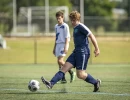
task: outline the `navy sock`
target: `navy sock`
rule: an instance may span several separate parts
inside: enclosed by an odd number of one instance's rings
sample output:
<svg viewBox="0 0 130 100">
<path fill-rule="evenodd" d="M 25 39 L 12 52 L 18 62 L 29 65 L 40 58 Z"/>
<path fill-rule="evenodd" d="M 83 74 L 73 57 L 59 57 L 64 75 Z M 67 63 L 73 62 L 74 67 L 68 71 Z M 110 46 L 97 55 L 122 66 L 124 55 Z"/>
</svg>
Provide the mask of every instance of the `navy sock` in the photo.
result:
<svg viewBox="0 0 130 100">
<path fill-rule="evenodd" d="M 62 79 L 65 80 L 65 74 Z M 59 72 L 61 69 L 61 67 L 59 67 Z"/>
<path fill-rule="evenodd" d="M 63 72 L 59 71 L 60 72 L 57 72 L 53 78 L 52 78 L 50 82 L 51 82 L 52 85 L 56 84 L 57 82 L 63 78 L 65 74 Z"/>
<path fill-rule="evenodd" d="M 96 81 L 89 73 L 87 77 L 85 80 L 87 82 L 93 84 L 93 85 L 97 83 L 97 79 Z"/>
</svg>

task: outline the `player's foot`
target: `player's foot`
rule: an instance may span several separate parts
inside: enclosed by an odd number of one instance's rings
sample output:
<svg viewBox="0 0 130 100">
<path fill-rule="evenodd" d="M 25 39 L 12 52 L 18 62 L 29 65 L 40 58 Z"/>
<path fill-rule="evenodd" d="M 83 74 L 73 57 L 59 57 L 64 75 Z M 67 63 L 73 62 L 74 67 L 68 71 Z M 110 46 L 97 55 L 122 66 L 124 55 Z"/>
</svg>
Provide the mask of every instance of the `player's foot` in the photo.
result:
<svg viewBox="0 0 130 100">
<path fill-rule="evenodd" d="M 76 73 L 74 72 L 73 71 L 70 75 L 70 83 L 74 81 L 75 79 Z"/>
<path fill-rule="evenodd" d="M 101 80 L 99 79 L 97 79 L 97 84 L 94 85 L 94 89 L 93 92 L 97 92 L 99 89 L 101 84 Z"/>
<path fill-rule="evenodd" d="M 62 79 L 61 80 L 62 85 L 63 84 L 67 83 L 66 79 L 64 78 Z"/>
<path fill-rule="evenodd" d="M 53 87 L 50 82 L 49 83 L 46 79 L 45 81 L 45 77 L 44 79 L 42 75 L 41 79 L 43 83 L 44 84 L 45 84 L 48 89 L 51 89 Z"/>
</svg>

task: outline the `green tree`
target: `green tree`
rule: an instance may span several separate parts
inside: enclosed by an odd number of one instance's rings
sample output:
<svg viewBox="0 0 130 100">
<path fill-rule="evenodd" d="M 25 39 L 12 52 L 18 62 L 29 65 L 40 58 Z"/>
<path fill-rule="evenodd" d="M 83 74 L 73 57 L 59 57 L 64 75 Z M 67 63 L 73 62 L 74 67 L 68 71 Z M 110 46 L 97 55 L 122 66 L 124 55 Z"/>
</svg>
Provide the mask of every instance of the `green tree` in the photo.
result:
<svg viewBox="0 0 130 100">
<path fill-rule="evenodd" d="M 12 12 L 12 1 L 8 0 L 0 0 L 0 31 L 1 33 L 5 32 L 6 33 L 11 30 L 12 24 L 11 26 L 12 20 L 12 16 L 11 18 Z"/>
<path fill-rule="evenodd" d="M 126 4 L 125 9 L 127 13 L 128 17 L 130 17 L 130 0 L 126 0 L 127 2 L 127 6 Z"/>
<path fill-rule="evenodd" d="M 7 33 L 8 31 L 9 33 L 12 29 L 13 23 L 12 24 L 13 12 L 13 0 L 0 0 L 0 23 L 1 21 L 0 26 L 0 33 L 1 31 L 1 30 Z M 16 0 L 16 4 L 17 8 L 16 11 L 17 9 L 17 16 L 19 13 L 20 7 L 24 7 L 35 6 L 45 6 L 45 0 Z M 70 0 L 49 0 L 49 5 L 52 6 L 68 6 L 70 9 L 72 6 L 70 2 Z"/>
<path fill-rule="evenodd" d="M 9 0 L 0 0 L 0 13 L 6 13 L 10 11 L 11 5 L 12 2 Z"/>
<path fill-rule="evenodd" d="M 98 28 L 100 27 L 104 27 L 102 28 L 106 30 L 106 31 L 113 30 L 114 24 L 114 22 L 109 18 L 107 17 L 110 17 L 112 14 L 112 9 L 117 5 L 113 2 L 110 2 L 110 0 L 84 0 L 84 10 L 85 8 L 84 13 L 85 16 L 90 18 L 91 19 L 86 18 L 85 23 L 86 24 L 90 27 L 91 27 L 97 32 L 98 32 Z M 93 18 L 91 17 L 88 16 L 93 16 Z"/>
<path fill-rule="evenodd" d="M 33 6 L 45 6 L 45 0 L 17 0 L 17 15 L 19 12 L 20 7 L 24 7 Z M 70 0 L 49 0 L 49 6 L 66 6 L 70 8 L 72 7 L 71 2 L 70 4 Z"/>
<path fill-rule="evenodd" d="M 84 7 L 85 11 L 84 9 L 85 16 L 111 16 L 112 14 L 112 10 L 115 6 L 115 3 L 111 2 L 109 1 L 111 0 L 84 0 L 84 4 L 85 6 Z"/>
<path fill-rule="evenodd" d="M 118 30 L 121 31 L 130 31 L 130 0 L 123 0 L 123 1 L 119 3 L 117 7 L 125 10 L 127 14 L 126 13 L 127 18 L 123 19 L 120 19 L 120 22 L 118 24 Z"/>
<path fill-rule="evenodd" d="M 45 6 L 45 0 L 17 0 L 17 14 L 19 14 L 20 7 L 25 7 L 34 6 L 32 7 L 37 6 Z M 72 6 L 72 5 L 70 1 L 71 0 L 48 0 L 49 4 L 49 6 L 67 6 L 70 10 Z M 40 19 L 34 19 L 33 18 L 32 23 L 37 23 L 38 22 L 39 23 L 38 26 L 40 30 L 40 31 L 44 31 L 45 29 L 42 28 L 44 27 L 43 24 L 45 20 L 40 21 L 42 20 Z M 54 11 L 50 10 L 49 13 L 50 14 L 49 17 L 49 21 L 53 24 L 54 23 L 55 15 Z M 50 31 L 55 29 L 54 28 L 53 26 L 50 26 Z"/>
</svg>

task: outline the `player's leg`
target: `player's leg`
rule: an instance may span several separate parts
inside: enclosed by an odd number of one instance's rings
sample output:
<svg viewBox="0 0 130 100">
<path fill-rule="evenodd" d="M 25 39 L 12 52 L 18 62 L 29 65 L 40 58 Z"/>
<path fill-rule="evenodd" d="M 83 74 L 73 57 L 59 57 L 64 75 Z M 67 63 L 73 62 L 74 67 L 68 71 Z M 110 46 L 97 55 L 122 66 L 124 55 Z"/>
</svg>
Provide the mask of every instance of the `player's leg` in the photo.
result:
<svg viewBox="0 0 130 100">
<path fill-rule="evenodd" d="M 59 68 L 60 70 L 65 63 L 64 60 L 64 56 L 59 56 L 58 59 Z M 70 82 L 73 82 L 75 79 L 75 75 L 77 74 L 70 69 L 68 72 L 69 72 L 70 76 Z M 61 81 L 61 83 L 67 83 L 66 78 L 65 80 L 65 76 L 64 76 Z"/>
<path fill-rule="evenodd" d="M 64 45 L 65 44 L 57 44 L 55 50 L 55 54 L 57 58 L 57 62 L 59 66 L 59 70 L 60 72 L 61 67 L 65 64 L 64 59 L 65 54 L 63 53 Z M 64 76 L 61 81 L 61 83 L 67 83 L 66 78 L 65 80 L 65 76 Z"/>
<path fill-rule="evenodd" d="M 87 74 L 85 70 L 86 70 L 89 57 L 89 55 L 87 54 L 81 54 L 79 53 L 75 56 L 77 56 L 76 62 L 76 66 L 79 66 L 77 67 L 76 67 L 77 77 L 84 80 L 85 81 L 94 85 L 94 91 L 92 92 L 97 92 L 99 89 L 100 84 L 100 80 L 97 80 L 93 78 L 90 74 Z M 80 66 L 82 67 L 79 67 Z"/>
<path fill-rule="evenodd" d="M 50 82 L 51 82 L 52 86 L 53 85 L 57 82 L 64 77 L 65 73 L 69 71 L 67 70 L 69 70 L 74 67 L 73 66 L 71 63 L 68 62 L 67 61 L 61 69 L 61 71 L 57 72 L 53 78 L 52 78 Z"/>
<path fill-rule="evenodd" d="M 65 63 L 64 60 L 64 56 L 59 56 L 58 58 L 58 62 L 57 60 L 59 67 L 59 72 Z M 65 76 L 65 74 L 61 80 L 61 83 L 67 83 Z"/>
<path fill-rule="evenodd" d="M 73 65 L 71 63 L 67 62 L 65 64 L 61 69 L 61 71 L 59 71 L 55 74 L 51 80 L 52 81 L 48 81 L 43 77 L 41 77 L 42 82 L 46 85 L 48 89 L 52 88 L 56 83 L 64 77 L 65 73 L 73 67 Z"/>
<path fill-rule="evenodd" d="M 99 80 L 98 78 L 97 80 L 92 77 L 91 75 L 86 73 L 85 70 L 77 70 L 77 77 L 80 79 L 82 79 L 87 82 L 94 85 L 94 88 L 93 92 L 97 92 L 99 89 L 101 82 L 100 78 Z"/>
<path fill-rule="evenodd" d="M 93 85 L 97 83 L 97 79 L 96 81 L 90 74 L 87 74 L 85 70 L 76 70 L 77 74 L 77 77 L 80 79 L 82 79 L 89 83 L 93 84 Z"/>
<path fill-rule="evenodd" d="M 64 77 L 65 73 L 71 69 L 71 67 L 72 69 L 74 65 L 75 67 L 75 56 L 74 55 L 76 54 L 72 53 L 68 58 L 66 62 L 62 68 L 61 67 L 61 71 L 59 71 L 55 74 L 51 80 L 51 81 L 48 82 L 47 79 L 46 81 L 44 77 L 41 77 L 42 81 L 48 88 L 52 88 L 53 86 L 54 85 L 60 80 Z"/>
<path fill-rule="evenodd" d="M 69 72 L 70 76 L 70 83 L 75 80 L 75 77 L 76 73 L 70 69 L 68 72 Z M 60 55 L 65 56 L 67 55 L 63 52 L 62 51 L 64 50 L 65 44 L 60 44 L 60 50 L 61 48 L 60 52 L 61 50 L 60 54 L 61 53 Z M 62 63 L 62 67 L 64 64 L 65 63 Z M 69 45 L 66 47 L 69 48 Z"/>
<path fill-rule="evenodd" d="M 74 71 L 70 70 L 68 71 L 70 75 L 70 83 L 74 81 L 75 79 L 76 73 Z"/>
</svg>

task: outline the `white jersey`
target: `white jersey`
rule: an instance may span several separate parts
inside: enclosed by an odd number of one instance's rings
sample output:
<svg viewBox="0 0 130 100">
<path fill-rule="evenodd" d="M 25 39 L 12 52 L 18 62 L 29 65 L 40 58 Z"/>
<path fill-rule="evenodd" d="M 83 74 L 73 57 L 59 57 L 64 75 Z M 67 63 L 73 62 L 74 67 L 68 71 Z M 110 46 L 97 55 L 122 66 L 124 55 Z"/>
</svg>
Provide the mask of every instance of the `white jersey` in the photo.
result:
<svg viewBox="0 0 130 100">
<path fill-rule="evenodd" d="M 69 26 L 65 23 L 64 23 L 61 25 L 56 24 L 55 27 L 56 39 L 56 43 L 65 43 L 65 39 L 68 38 L 69 38 L 69 42 L 70 41 L 70 37 Z"/>
</svg>

